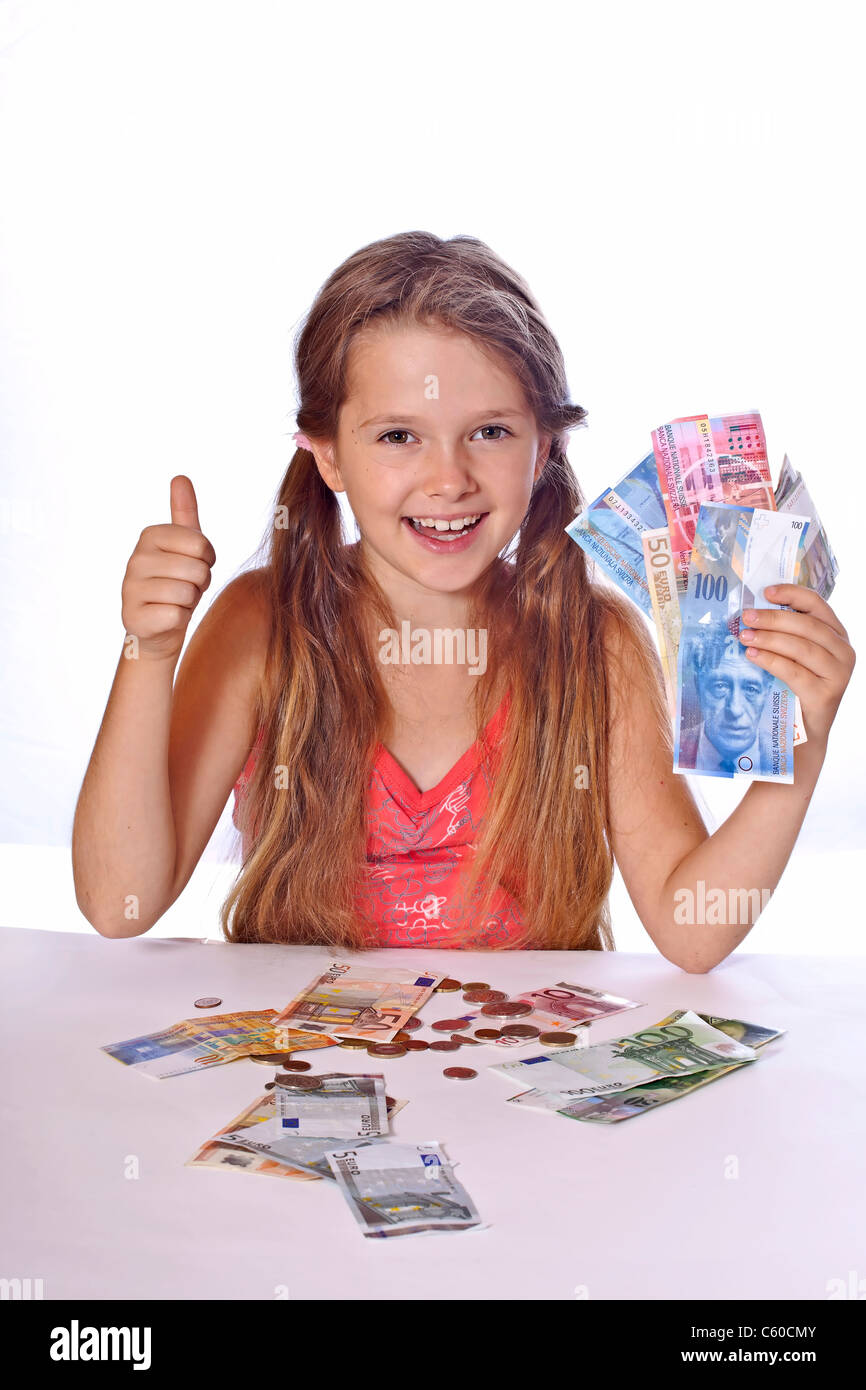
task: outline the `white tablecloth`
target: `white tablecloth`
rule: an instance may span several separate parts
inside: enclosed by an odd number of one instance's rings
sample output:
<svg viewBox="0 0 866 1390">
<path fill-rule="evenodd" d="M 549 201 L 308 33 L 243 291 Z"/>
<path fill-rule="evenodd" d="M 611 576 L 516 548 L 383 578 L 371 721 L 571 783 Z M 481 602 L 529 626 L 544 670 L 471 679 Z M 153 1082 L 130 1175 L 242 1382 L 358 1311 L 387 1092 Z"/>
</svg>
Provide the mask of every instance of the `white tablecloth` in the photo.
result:
<svg viewBox="0 0 866 1390">
<path fill-rule="evenodd" d="M 599 1127 L 504 1104 L 520 1087 L 485 1068 L 501 1058 L 492 1048 L 376 1060 L 390 1094 L 410 1101 L 392 1124 L 399 1139 L 442 1141 L 488 1230 L 366 1241 L 335 1185 L 184 1167 L 199 1145 L 252 1101 L 272 1074 L 247 1060 L 159 1082 L 134 1073 L 100 1051 L 100 1045 L 139 1035 L 195 1014 L 194 998 L 216 994 L 222 1011 L 282 1006 L 329 961 L 322 949 L 143 938 L 127 940 L 0 928 L 3 983 L 3 1277 L 42 1279 L 45 1298 L 620 1299 L 825 1299 L 831 1282 L 863 1270 L 864 1190 L 863 1028 L 866 960 L 736 955 L 707 975 L 688 975 L 658 956 L 592 952 L 370 952 L 367 963 L 443 969 L 463 980 L 484 979 L 508 992 L 567 979 L 645 1001 L 643 1006 L 593 1025 L 591 1042 L 616 1037 L 683 1007 L 790 1030 L 761 1051 L 760 1060 L 679 1101 L 619 1125 Z M 326 1070 L 364 1071 L 370 1061 L 343 1049 L 319 1053 Z M 426 1022 L 462 1011 L 461 995 L 438 994 L 422 1011 Z M 441 1070 L 458 1062 L 479 1068 L 474 1082 L 449 1081 Z M 125 1177 L 136 1158 L 139 1177 Z"/>
</svg>

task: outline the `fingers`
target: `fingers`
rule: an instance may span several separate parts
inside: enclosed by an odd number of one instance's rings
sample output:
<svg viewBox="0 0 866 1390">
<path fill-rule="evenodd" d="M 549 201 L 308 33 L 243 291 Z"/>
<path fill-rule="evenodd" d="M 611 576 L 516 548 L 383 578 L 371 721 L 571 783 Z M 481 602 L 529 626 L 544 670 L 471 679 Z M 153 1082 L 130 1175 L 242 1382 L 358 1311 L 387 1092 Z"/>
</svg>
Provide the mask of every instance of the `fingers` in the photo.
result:
<svg viewBox="0 0 866 1390">
<path fill-rule="evenodd" d="M 170 490 L 170 498 L 171 520 L 172 524 L 185 526 L 197 531 L 201 531 L 194 488 L 190 479 L 184 475 L 178 475 L 171 479 Z"/>
<path fill-rule="evenodd" d="M 844 665 L 848 662 L 852 653 L 845 637 L 821 618 L 802 611 L 791 611 L 783 609 L 746 609 L 742 616 L 741 637 L 746 628 L 755 635 L 754 645 L 761 647 L 763 637 L 776 651 L 789 650 L 779 645 L 776 639 L 782 634 L 789 634 L 798 641 L 804 641 L 814 643 Z"/>
<path fill-rule="evenodd" d="M 826 680 L 833 680 L 839 675 L 840 660 L 824 645 L 807 637 L 777 630 L 770 632 L 753 631 L 743 628 L 738 635 L 744 646 L 757 648 L 757 656 L 751 659 L 764 668 L 787 682 L 778 663 L 782 658 L 787 658 L 807 672 Z"/>
<path fill-rule="evenodd" d="M 804 585 L 779 583 L 765 588 L 763 596 L 773 603 L 785 604 L 795 611 L 813 615 L 829 626 L 847 642 L 847 632 L 828 603 L 814 590 Z M 760 614 L 774 611 L 761 609 Z"/>
</svg>

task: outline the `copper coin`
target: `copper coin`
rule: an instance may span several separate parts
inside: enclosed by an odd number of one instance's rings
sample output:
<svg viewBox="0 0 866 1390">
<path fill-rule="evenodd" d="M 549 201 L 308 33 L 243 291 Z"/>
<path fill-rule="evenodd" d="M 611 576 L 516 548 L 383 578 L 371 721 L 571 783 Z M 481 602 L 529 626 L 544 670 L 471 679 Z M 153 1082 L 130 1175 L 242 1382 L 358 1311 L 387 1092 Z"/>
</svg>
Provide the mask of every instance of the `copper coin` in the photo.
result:
<svg viewBox="0 0 866 1390">
<path fill-rule="evenodd" d="M 430 1045 L 426 1040 L 411 1039 L 404 1044 L 404 1045 L 408 1051 L 414 1051 L 427 1050 Z"/>
<path fill-rule="evenodd" d="M 431 1043 L 430 1046 L 431 1050 L 446 1051 L 454 1051 L 459 1050 L 461 1044 L 450 1039 L 446 1040 L 438 1040 Z"/>
<path fill-rule="evenodd" d="M 311 1070 L 311 1065 L 308 1061 L 288 1059 L 281 1064 L 283 1070 L 293 1072 L 305 1072 Z"/>
<path fill-rule="evenodd" d="M 279 1053 L 249 1054 L 249 1060 L 261 1065 L 276 1067 L 281 1066 L 286 1055 L 283 1051 Z"/>
<path fill-rule="evenodd" d="M 452 1040 L 462 1044 L 477 1045 L 481 1045 L 481 1042 L 476 1038 L 470 1035 L 457 1032 L 452 1033 Z"/>
<path fill-rule="evenodd" d="M 358 1038 L 337 1039 L 337 1045 L 343 1048 L 354 1050 L 366 1049 L 368 1045 L 369 1040 Z"/>
<path fill-rule="evenodd" d="M 298 1090 L 309 1090 L 318 1089 L 321 1084 L 321 1078 L 312 1076 L 293 1074 L 280 1074 L 277 1079 L 280 1085 L 286 1088 Z"/>
<path fill-rule="evenodd" d="M 464 994 L 464 1001 L 474 1004 L 488 1004 L 501 1001 L 505 1001 L 508 997 L 504 992 L 497 990 L 487 988 L 478 990 L 468 991 Z"/>
<path fill-rule="evenodd" d="M 570 1046 L 577 1042 L 577 1035 L 567 1032 L 544 1032 L 539 1035 L 539 1041 L 547 1045 L 556 1046 Z"/>
<path fill-rule="evenodd" d="M 271 1081 L 266 1083 L 264 1089 L 269 1091 L 275 1087 L 276 1083 L 275 1081 Z"/>
<path fill-rule="evenodd" d="M 412 1016 L 403 1023 L 403 1031 L 410 1032 L 414 1032 L 424 1026 L 422 1020 L 416 1016 Z"/>
<path fill-rule="evenodd" d="M 486 982 L 467 982 L 462 985 L 464 993 L 472 991 L 486 990 L 492 987 Z"/>
<path fill-rule="evenodd" d="M 399 1030 L 390 1041 L 396 1043 L 405 1044 L 409 1039 L 411 1035 L 410 1031 L 403 1030 Z"/>
<path fill-rule="evenodd" d="M 524 1039 L 533 1039 L 539 1037 L 540 1030 L 534 1026 L 522 1024 L 505 1024 L 501 1030 L 501 1037 L 510 1037 Z"/>
<path fill-rule="evenodd" d="M 452 978 L 446 978 L 437 985 L 434 992 L 454 992 L 462 988 L 461 982 Z"/>
<path fill-rule="evenodd" d="M 208 1009 L 217 1007 L 222 1003 L 222 999 L 215 997 L 203 997 L 194 1001 L 194 1007 L 201 1009 Z"/>
<path fill-rule="evenodd" d="M 498 1039 L 501 1035 L 500 1030 L 488 1028 L 481 1028 L 475 1030 L 475 1037 L 480 1041 L 492 1041 Z"/>
<path fill-rule="evenodd" d="M 474 1079 L 478 1075 L 477 1071 L 470 1068 L 462 1067 L 450 1067 L 443 1070 L 443 1075 L 451 1079 Z"/>
<path fill-rule="evenodd" d="M 443 1032 L 452 1032 L 461 1028 L 464 1024 L 464 1020 L 460 1018 L 450 1018 L 435 1021 L 431 1026 L 432 1030 Z"/>
<path fill-rule="evenodd" d="M 509 1018 L 521 1016 L 533 1012 L 531 1003 L 515 1000 L 504 1000 L 504 1001 L 486 1004 L 481 1008 L 481 1014 L 486 1017 L 499 1018 Z"/>
<path fill-rule="evenodd" d="M 395 1105 L 395 1101 L 393 1097 L 386 1095 L 385 1098 L 386 1103 L 386 1107 L 391 1108 Z"/>
<path fill-rule="evenodd" d="M 392 1043 L 370 1043 L 367 1049 L 368 1055 L 372 1056 L 389 1057 L 400 1057 L 406 1054 L 407 1049 L 404 1044 Z"/>
</svg>

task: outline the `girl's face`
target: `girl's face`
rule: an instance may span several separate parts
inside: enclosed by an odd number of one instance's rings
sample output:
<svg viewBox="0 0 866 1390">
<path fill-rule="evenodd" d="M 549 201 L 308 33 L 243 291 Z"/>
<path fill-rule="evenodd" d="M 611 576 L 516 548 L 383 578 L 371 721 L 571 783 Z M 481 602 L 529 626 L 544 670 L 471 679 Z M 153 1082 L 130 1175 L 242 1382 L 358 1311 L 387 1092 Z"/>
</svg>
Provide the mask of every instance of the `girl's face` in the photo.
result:
<svg viewBox="0 0 866 1390">
<path fill-rule="evenodd" d="M 336 441 L 313 441 L 319 472 L 334 492 L 345 492 L 357 522 L 372 571 L 389 596 L 458 595 L 476 580 L 516 534 L 527 510 L 532 488 L 546 460 L 552 435 L 540 434 L 519 382 L 505 366 L 483 352 L 472 338 L 444 327 L 380 325 L 363 331 L 352 341 L 347 364 L 347 397 L 340 411 Z"/>
</svg>

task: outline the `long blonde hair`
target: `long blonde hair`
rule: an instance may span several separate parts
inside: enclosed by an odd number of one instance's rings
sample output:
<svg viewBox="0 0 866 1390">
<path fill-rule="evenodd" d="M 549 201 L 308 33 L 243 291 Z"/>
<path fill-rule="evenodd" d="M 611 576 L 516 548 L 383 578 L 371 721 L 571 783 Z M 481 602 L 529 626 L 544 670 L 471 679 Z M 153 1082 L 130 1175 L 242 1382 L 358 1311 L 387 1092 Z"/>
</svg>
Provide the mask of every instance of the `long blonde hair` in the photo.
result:
<svg viewBox="0 0 866 1390">
<path fill-rule="evenodd" d="M 483 753 L 491 790 L 463 897 L 473 905 L 462 939 L 469 942 L 498 885 L 516 897 L 526 926 L 508 945 L 563 949 L 614 949 L 607 900 L 612 874 L 608 802 L 609 672 L 604 635 L 609 623 L 652 663 L 654 654 L 642 615 L 616 592 L 589 580 L 586 555 L 564 532 L 585 501 L 565 453 L 567 431 L 585 421 L 585 408 L 570 402 L 562 353 L 525 281 L 479 239 L 411 231 L 374 242 L 351 255 L 324 283 L 307 316 L 295 345 L 299 429 L 315 438 L 334 439 L 345 393 L 347 350 L 358 331 L 373 323 L 439 325 L 464 333 L 492 352 L 519 379 L 541 432 L 552 433 L 551 449 L 522 523 L 512 559 L 500 556 L 480 578 L 470 599 L 469 626 L 488 629 L 489 669 L 475 679 L 474 712 L 478 737 L 491 717 L 494 689 L 502 678 L 511 698 L 502 744 Z M 277 494 L 282 524 L 269 530 L 264 578 L 270 593 L 271 635 L 257 712 L 263 742 L 237 824 L 251 848 L 220 915 L 223 932 L 232 941 L 304 942 L 360 950 L 369 941 L 370 925 L 357 913 L 356 892 L 366 861 L 366 797 L 375 751 L 390 723 L 391 709 L 370 633 L 399 626 L 388 600 L 364 563 L 362 546 L 345 544 L 338 500 L 318 472 L 312 452 L 295 451 Z M 663 697 L 657 690 L 659 731 L 668 728 Z M 275 786 L 276 767 L 286 769 L 285 786 Z M 585 785 L 577 786 L 576 768 L 586 768 Z"/>
</svg>

